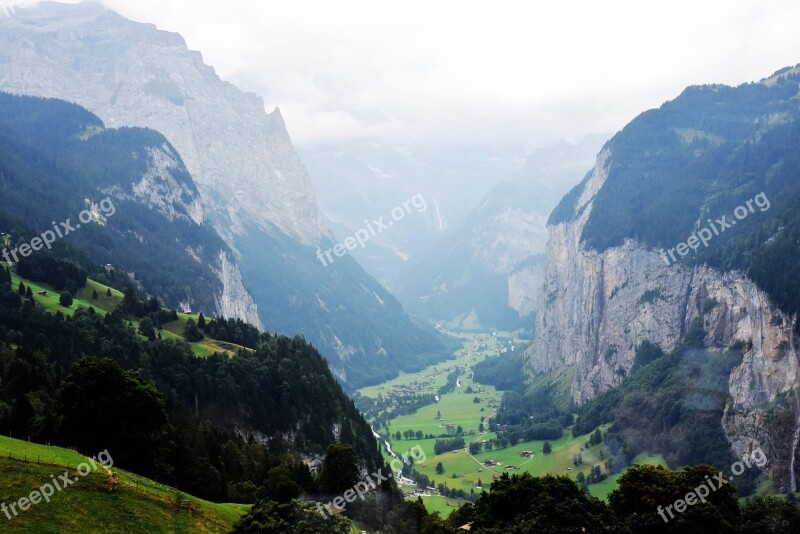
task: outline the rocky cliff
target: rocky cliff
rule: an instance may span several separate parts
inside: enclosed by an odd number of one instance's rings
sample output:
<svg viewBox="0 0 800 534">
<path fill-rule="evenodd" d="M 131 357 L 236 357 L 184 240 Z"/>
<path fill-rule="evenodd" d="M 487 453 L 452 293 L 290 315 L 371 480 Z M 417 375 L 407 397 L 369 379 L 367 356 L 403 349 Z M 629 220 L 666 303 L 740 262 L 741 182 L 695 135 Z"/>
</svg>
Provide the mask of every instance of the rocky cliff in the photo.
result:
<svg viewBox="0 0 800 534">
<path fill-rule="evenodd" d="M 317 249 L 332 248 L 334 238 L 325 227 L 308 174 L 293 146 L 279 110 L 266 114 L 262 99 L 221 80 L 196 51 L 189 50 L 181 36 L 156 29 L 154 25 L 132 22 L 96 3 L 66 4 L 43 2 L 0 20 L 0 90 L 29 95 L 54 97 L 78 103 L 99 116 L 107 126 L 140 126 L 160 131 L 178 151 L 198 186 L 202 203 L 192 212 L 197 221 L 209 222 L 234 253 L 233 257 L 217 257 L 211 266 L 224 287 L 214 298 L 217 313 L 239 317 L 282 334 L 305 336 L 329 360 L 342 380 L 378 380 L 391 376 L 399 369 L 417 368 L 440 357 L 447 350 L 436 332 L 412 321 L 392 297 L 348 255 L 327 266 L 319 263 Z"/>
<path fill-rule="evenodd" d="M 626 239 L 622 245 L 599 251 L 588 248 L 582 240 L 583 230 L 593 210 L 597 193 L 604 187 L 615 157 L 614 151 L 607 147 L 599 156 L 593 172 L 577 189 L 569 220 L 552 225 L 547 249 L 548 261 L 536 324 L 536 337 L 527 354 L 532 371 L 563 377 L 575 402 L 582 403 L 621 383 L 632 368 L 636 347 L 647 339 L 668 352 L 678 346 L 695 320 L 701 320 L 705 332 L 704 347 L 716 352 L 742 345 L 746 347 L 743 361 L 729 376 L 729 395 L 722 424 L 734 453 L 739 457 L 759 446 L 769 453 L 771 477 L 786 489 L 794 483 L 790 468 L 797 446 L 796 422 L 800 414 L 796 401 L 800 386 L 800 373 L 794 317 L 782 312 L 764 291 L 740 271 L 722 272 L 705 264 L 666 263 L 659 249 L 651 248 L 634 239 Z"/>
</svg>

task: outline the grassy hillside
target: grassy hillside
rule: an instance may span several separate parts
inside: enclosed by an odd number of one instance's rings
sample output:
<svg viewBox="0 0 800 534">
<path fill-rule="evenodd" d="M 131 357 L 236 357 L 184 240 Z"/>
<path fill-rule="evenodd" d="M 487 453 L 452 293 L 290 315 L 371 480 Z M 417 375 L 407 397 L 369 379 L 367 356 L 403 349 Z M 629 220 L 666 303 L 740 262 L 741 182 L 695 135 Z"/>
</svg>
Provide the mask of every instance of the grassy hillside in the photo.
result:
<svg viewBox="0 0 800 534">
<path fill-rule="evenodd" d="M 248 510 L 249 506 L 236 504 L 216 504 L 184 494 L 174 489 L 113 467 L 114 478 L 97 464 L 100 468 L 60 491 L 56 491 L 49 502 L 41 502 L 9 519 L 0 513 L 0 532 L 46 533 L 55 532 L 138 532 L 203 533 L 229 532 L 236 520 Z M 51 475 L 59 476 L 66 471 L 70 472 L 70 478 L 75 478 L 78 465 L 87 461 L 86 457 L 66 449 L 35 444 L 0 436 L 0 502 L 10 503 L 18 500 L 51 480 Z"/>
<path fill-rule="evenodd" d="M 73 305 L 67 308 L 59 304 L 60 293 L 48 284 L 33 282 L 17 275 L 12 268 L 12 287 L 16 288 L 21 282 L 30 287 L 34 295 L 34 300 L 53 313 L 59 311 L 66 316 L 70 316 L 80 307 L 87 309 L 92 306 L 96 311 L 108 313 L 121 303 L 124 297 L 123 293 L 93 280 L 89 279 L 86 286 L 80 289 L 74 297 Z M 199 342 L 190 343 L 193 353 L 199 357 L 206 357 L 216 352 L 231 355 L 235 354 L 239 349 L 249 350 L 237 344 L 221 341 L 207 337 Z M 163 339 L 184 339 L 183 334 L 186 322 L 191 317 L 196 323 L 198 319 L 198 314 L 178 313 L 178 320 L 166 323 L 160 332 Z M 98 294 L 97 300 L 92 298 L 94 290 Z M 134 326 L 138 328 L 138 320 L 132 319 Z M 0 262 L 0 266 L 5 267 L 6 263 Z M 111 296 L 106 295 L 110 288 Z"/>
</svg>

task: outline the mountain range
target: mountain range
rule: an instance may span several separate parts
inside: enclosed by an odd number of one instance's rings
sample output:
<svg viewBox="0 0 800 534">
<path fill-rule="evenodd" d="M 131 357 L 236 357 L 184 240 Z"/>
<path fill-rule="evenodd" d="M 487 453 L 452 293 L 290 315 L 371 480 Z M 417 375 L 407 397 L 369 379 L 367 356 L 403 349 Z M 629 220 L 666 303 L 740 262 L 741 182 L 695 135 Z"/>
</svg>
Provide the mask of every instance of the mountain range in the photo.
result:
<svg viewBox="0 0 800 534">
<path fill-rule="evenodd" d="M 195 222 L 212 226 L 230 250 L 213 261 L 219 288 L 212 308 L 207 302 L 187 301 L 190 308 L 235 317 L 290 335 L 300 334 L 320 348 L 341 380 L 354 387 L 393 376 L 400 370 L 416 369 L 441 357 L 448 347 L 438 333 L 407 316 L 395 299 L 348 255 L 325 267 L 317 259 L 316 250 L 331 248 L 335 239 L 325 226 L 308 173 L 293 146 L 279 111 L 266 114 L 262 99 L 221 80 L 196 51 L 190 51 L 181 36 L 126 19 L 96 3 L 66 4 L 42 2 L 0 20 L 0 90 L 12 93 L 56 98 L 77 103 L 98 116 L 107 128 L 142 127 L 159 131 L 176 151 L 196 183 L 199 199 L 190 214 Z"/>
<path fill-rule="evenodd" d="M 583 409 L 588 424 L 614 420 L 629 453 L 658 449 L 666 454 L 697 452 L 709 445 L 691 437 L 700 431 L 718 432 L 713 447 L 728 448 L 738 458 L 760 446 L 769 455 L 769 475 L 783 491 L 796 489 L 798 444 L 800 437 L 800 357 L 798 349 L 799 276 L 800 157 L 799 69 L 788 67 L 761 81 L 735 87 L 711 85 L 689 87 L 676 98 L 637 117 L 602 148 L 593 171 L 562 200 L 549 219 L 548 263 L 536 321 L 536 336 L 526 355 L 534 375 L 548 377 Z M 681 428 L 685 441 L 676 444 L 669 437 Z M 690 421 L 713 414 L 706 425 Z"/>
</svg>

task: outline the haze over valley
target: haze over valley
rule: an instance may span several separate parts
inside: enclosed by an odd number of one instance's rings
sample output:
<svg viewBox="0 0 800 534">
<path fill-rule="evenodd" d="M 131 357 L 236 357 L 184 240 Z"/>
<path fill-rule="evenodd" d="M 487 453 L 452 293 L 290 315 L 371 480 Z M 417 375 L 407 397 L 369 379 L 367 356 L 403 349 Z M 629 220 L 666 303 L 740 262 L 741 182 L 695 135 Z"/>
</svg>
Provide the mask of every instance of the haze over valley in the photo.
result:
<svg viewBox="0 0 800 534">
<path fill-rule="evenodd" d="M 800 531 L 800 271 L 800 37 L 792 26 L 800 7 L 788 2 L 678 3 L 663 9 L 626 1 L 549 6 L 458 4 L 201 1 L 0 2 L 0 532 L 351 533 L 795 533 Z"/>
</svg>

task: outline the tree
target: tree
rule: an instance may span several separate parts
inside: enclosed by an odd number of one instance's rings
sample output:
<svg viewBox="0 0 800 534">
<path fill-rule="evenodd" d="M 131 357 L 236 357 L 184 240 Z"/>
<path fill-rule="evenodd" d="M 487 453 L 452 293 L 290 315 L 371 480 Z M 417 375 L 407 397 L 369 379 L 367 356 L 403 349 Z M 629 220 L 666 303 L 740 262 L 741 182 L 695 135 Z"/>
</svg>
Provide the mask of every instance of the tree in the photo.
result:
<svg viewBox="0 0 800 534">
<path fill-rule="evenodd" d="M 321 471 L 319 477 L 319 487 L 321 492 L 325 494 L 339 494 L 353 487 L 359 480 L 358 459 L 352 446 L 347 444 L 332 444 L 327 448 Z"/>
<path fill-rule="evenodd" d="M 27 299 L 31 300 L 33 297 L 33 293 L 30 286 L 27 286 L 25 295 Z"/>
<path fill-rule="evenodd" d="M 423 433 L 421 430 L 417 430 L 415 434 L 416 439 L 421 440 L 423 437 Z"/>
<path fill-rule="evenodd" d="M 106 295 L 107 297 L 111 297 L 112 295 L 111 288 L 109 288 L 111 287 L 107 288 Z"/>
<path fill-rule="evenodd" d="M 292 474 L 284 465 L 271 468 L 268 472 L 267 477 L 263 485 L 263 496 L 269 500 L 281 503 L 289 503 L 300 495 L 301 491 L 300 487 L 292 478 Z"/>
<path fill-rule="evenodd" d="M 205 330 L 206 325 L 206 321 L 204 316 L 202 312 L 199 315 L 197 323 L 198 328 L 202 330 Z"/>
<path fill-rule="evenodd" d="M 60 305 L 68 308 L 72 306 L 73 302 L 73 298 L 71 294 L 67 291 L 66 291 L 60 295 L 59 301 Z"/>
<path fill-rule="evenodd" d="M 156 339 L 156 332 L 153 321 L 149 316 L 144 316 L 140 321 L 138 330 L 141 335 L 145 336 L 148 340 L 153 341 Z"/>
<path fill-rule="evenodd" d="M 443 466 L 442 462 L 438 462 L 435 468 L 436 473 L 440 475 L 444 473 L 445 470 Z"/>
<path fill-rule="evenodd" d="M 466 505 L 451 513 L 448 523 L 455 525 L 471 523 L 471 532 L 503 533 L 507 532 L 566 533 L 578 533 L 583 532 L 602 533 L 619 532 L 613 528 L 613 519 L 603 501 L 587 495 L 573 480 L 563 476 L 532 477 L 529 473 L 511 476 L 505 473 L 492 483 L 491 491 L 482 493 L 474 505 Z"/>
<path fill-rule="evenodd" d="M 659 466 L 643 465 L 633 465 L 619 478 L 618 487 L 608 496 L 609 505 L 621 522 L 621 532 L 687 532 L 722 533 L 735 532 L 734 525 L 738 523 L 740 513 L 735 494 L 735 487 L 730 483 L 710 492 L 705 502 L 697 502 L 671 519 L 664 509 L 678 500 L 684 500 L 686 495 L 715 477 L 720 470 L 707 465 L 691 466 L 677 472 Z M 669 518 L 668 529 L 664 529 L 664 520 L 659 515 L 659 510 L 653 507 L 660 507 L 661 513 Z"/>
<path fill-rule="evenodd" d="M 55 404 L 57 412 L 61 419 L 59 433 L 66 443 L 73 444 L 84 454 L 94 454 L 107 449 L 113 457 L 116 465 L 148 476 L 153 474 L 155 461 L 167 427 L 167 419 L 163 399 L 158 391 L 135 371 L 125 371 L 109 358 L 85 357 L 73 363 L 63 381 Z"/>
<path fill-rule="evenodd" d="M 24 283 L 21 281 L 19 284 L 18 288 L 18 292 L 20 296 L 24 296 L 25 294 L 25 288 L 26 290 Z"/>
<path fill-rule="evenodd" d="M 552 451 L 552 447 L 549 441 L 545 441 L 543 445 L 543 451 L 542 449 L 543 454 L 547 455 L 551 453 Z"/>
<path fill-rule="evenodd" d="M 800 509 L 788 499 L 782 496 L 770 496 L 764 497 L 758 496 L 742 508 L 742 523 L 739 531 L 743 534 L 779 533 L 788 532 L 800 532 Z"/>
<path fill-rule="evenodd" d="M 202 340 L 204 337 L 198 328 L 194 320 L 190 318 L 187 320 L 184 331 L 184 336 L 188 342 L 196 342 Z"/>
<path fill-rule="evenodd" d="M 259 534 L 263 533 L 282 534 L 347 534 L 350 530 L 350 522 L 335 514 L 329 516 L 321 514 L 314 503 L 293 501 L 287 505 L 265 499 L 258 502 L 234 524 L 232 534 Z"/>
<path fill-rule="evenodd" d="M 96 289 L 94 289 L 92 293 L 92 300 L 97 300 L 98 296 Z"/>
<path fill-rule="evenodd" d="M 403 501 L 390 512 L 387 519 L 387 527 L 385 531 L 388 534 L 397 534 L 416 533 L 421 532 L 421 526 L 424 519 L 429 515 L 420 497 L 415 501 L 408 500 Z"/>
<path fill-rule="evenodd" d="M 401 433 L 398 429 L 395 434 L 395 439 L 399 441 L 400 439 L 401 441 L 402 435 Z"/>
</svg>

